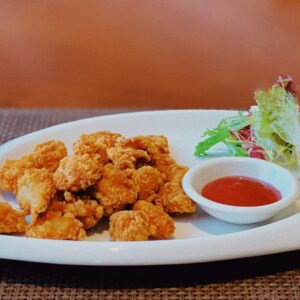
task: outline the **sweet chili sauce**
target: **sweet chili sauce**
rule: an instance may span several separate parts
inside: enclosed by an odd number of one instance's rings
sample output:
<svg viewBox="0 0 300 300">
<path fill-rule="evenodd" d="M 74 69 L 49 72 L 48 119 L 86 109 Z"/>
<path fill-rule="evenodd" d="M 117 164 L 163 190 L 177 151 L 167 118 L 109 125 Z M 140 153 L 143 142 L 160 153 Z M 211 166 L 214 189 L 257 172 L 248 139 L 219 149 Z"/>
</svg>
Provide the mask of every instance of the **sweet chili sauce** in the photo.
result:
<svg viewBox="0 0 300 300">
<path fill-rule="evenodd" d="M 260 206 L 270 204 L 275 202 L 281 199 L 281 195 L 279 191 L 269 183 L 249 177 L 243 176 L 225 176 L 208 183 L 204 187 L 199 193 L 206 198 L 219 203 L 236 206 Z"/>
</svg>

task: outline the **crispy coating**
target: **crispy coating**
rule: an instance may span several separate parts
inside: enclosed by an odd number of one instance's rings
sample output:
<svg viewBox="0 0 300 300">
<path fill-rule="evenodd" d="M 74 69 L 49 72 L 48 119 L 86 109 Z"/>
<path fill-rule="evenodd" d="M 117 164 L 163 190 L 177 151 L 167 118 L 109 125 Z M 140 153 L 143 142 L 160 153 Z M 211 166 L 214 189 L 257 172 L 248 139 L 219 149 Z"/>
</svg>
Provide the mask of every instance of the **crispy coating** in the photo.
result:
<svg viewBox="0 0 300 300">
<path fill-rule="evenodd" d="M 125 148 L 118 146 L 110 148 L 107 151 L 109 159 L 111 160 L 113 164 L 121 169 L 124 169 L 129 168 L 134 169 L 150 161 L 150 157 L 147 153 L 146 151 L 138 149 L 130 148 Z"/>
<path fill-rule="evenodd" d="M 187 171 L 189 167 L 182 166 L 177 164 L 175 160 L 168 154 L 163 154 L 158 156 L 160 157 L 155 161 L 154 166 L 158 170 L 165 175 L 166 182 L 167 181 L 174 181 L 178 182 L 181 181 L 184 175 Z"/>
<path fill-rule="evenodd" d="M 160 154 L 158 157 L 160 158 L 156 161 L 155 162 L 155 167 L 161 172 L 165 174 L 167 174 L 168 170 L 172 165 L 176 164 L 176 162 L 174 158 L 169 154 Z"/>
<path fill-rule="evenodd" d="M 19 159 L 15 160 L 6 160 L 0 171 L 0 186 L 3 191 L 10 192 L 14 193 L 16 195 L 18 190 L 17 183 L 19 178 L 24 174 L 25 170 L 35 168 L 35 164 L 32 153 L 28 155 L 26 155 Z"/>
<path fill-rule="evenodd" d="M 145 150 L 149 155 L 153 166 L 159 171 L 165 175 L 165 181 L 177 181 L 181 180 L 183 175 L 187 170 L 189 168 L 182 166 L 178 165 L 175 160 L 170 154 L 169 148 L 168 141 L 166 137 L 162 135 L 158 136 L 152 135 L 147 136 L 138 136 L 128 139 L 120 140 L 120 144 L 124 147 L 132 147 L 132 148 Z"/>
<path fill-rule="evenodd" d="M 180 166 L 170 154 L 168 142 L 165 136 L 161 135 L 138 136 L 130 138 L 125 138 L 120 134 L 107 131 L 101 131 L 90 134 L 83 134 L 73 145 L 74 155 L 67 155 L 67 149 L 62 142 L 53 140 L 47 141 L 36 146 L 31 154 L 26 155 L 19 159 L 6 161 L 0 170 L 0 186 L 3 190 L 14 193 L 23 212 L 16 211 L 7 204 L 0 204 L 0 232 L 26 232 L 26 236 L 37 238 L 81 240 L 87 236 L 85 230 L 93 227 L 100 221 L 103 216 L 110 217 L 110 235 L 112 240 L 125 241 L 132 241 L 169 238 L 173 235 L 175 228 L 173 220 L 168 214 L 176 214 L 191 213 L 196 210 L 196 205 L 184 192 L 181 186 L 182 179 L 188 167 Z M 25 213 L 31 213 L 31 221 L 28 226 L 25 221 Z M 124 209 L 133 209 L 128 211 Z"/>
<path fill-rule="evenodd" d="M 66 213 L 72 213 L 75 217 L 77 219 L 83 223 L 84 229 L 88 229 L 95 226 L 100 220 L 103 216 L 104 212 L 103 208 L 97 201 L 88 199 L 83 199 L 74 197 L 73 200 L 65 201 L 54 200 L 49 209 L 50 211 Z"/>
<path fill-rule="evenodd" d="M 59 166 L 53 175 L 55 186 L 60 190 L 71 191 L 75 192 L 81 190 L 85 190 L 89 187 L 93 185 L 100 179 L 101 175 L 102 167 L 103 167 L 102 163 L 99 159 L 99 155 L 93 155 L 86 154 L 82 155 L 77 155 L 67 156 L 61 160 Z"/>
<path fill-rule="evenodd" d="M 175 183 L 178 183 L 181 187 L 181 183 L 183 178 L 185 174 L 188 171 L 188 167 L 175 164 L 176 165 L 172 165 L 168 171 L 167 175 L 166 173 L 167 178 L 167 182 L 168 181 Z"/>
<path fill-rule="evenodd" d="M 83 228 L 83 224 L 78 220 L 70 213 L 63 214 L 60 212 L 53 212 L 49 211 L 44 214 L 39 218 L 35 224 L 30 226 L 26 233 L 26 237 L 37 238 L 53 239 L 62 240 L 82 240 L 86 238 L 86 234 Z"/>
<path fill-rule="evenodd" d="M 54 140 L 51 140 L 37 145 L 34 150 L 33 153 L 33 158 L 35 162 L 35 167 L 38 168 L 44 168 L 49 169 L 52 173 L 56 170 L 59 165 L 60 160 L 64 157 L 67 156 L 67 150 L 63 142 Z"/>
<path fill-rule="evenodd" d="M 106 164 L 103 169 L 102 176 L 100 180 L 95 186 L 95 190 L 94 194 L 104 208 L 105 214 L 107 216 L 109 216 L 115 212 L 121 210 L 125 208 L 127 204 L 134 204 L 137 199 L 137 193 L 133 181 L 127 177 L 126 171 L 123 171 L 111 164 Z"/>
<path fill-rule="evenodd" d="M 122 146 L 123 147 L 132 147 L 130 148 L 145 150 L 150 155 L 151 159 L 155 161 L 161 154 L 168 154 L 169 152 L 169 148 L 168 141 L 166 137 L 162 135 L 154 135 L 144 136 L 140 135 L 132 138 L 120 140 L 118 144 Z"/>
<path fill-rule="evenodd" d="M 144 212 L 140 211 L 122 211 L 114 213 L 110 218 L 109 227 L 109 233 L 112 240 L 117 241 L 143 241 L 148 240 L 150 234 L 149 227 L 149 221 L 147 216 Z"/>
<path fill-rule="evenodd" d="M 56 188 L 53 181 L 52 175 L 49 170 L 45 169 L 30 169 L 26 170 L 22 177 L 19 178 L 18 183 L 18 192 L 16 198 L 18 202 L 21 209 L 31 214 L 31 224 L 33 224 L 41 213 L 45 212 L 52 198 L 56 192 Z"/>
<path fill-rule="evenodd" d="M 27 224 L 25 220 L 26 213 L 23 211 L 18 211 L 13 208 L 8 202 L 0 201 L 0 233 L 14 233 L 25 232 L 27 225 Z"/>
<path fill-rule="evenodd" d="M 23 175 L 25 170 L 37 168 L 46 168 L 53 172 L 57 167 L 59 163 L 60 159 L 66 156 L 67 152 L 66 148 L 62 142 L 58 141 L 47 141 L 47 142 L 40 144 L 36 146 L 33 152 L 18 159 L 14 160 L 7 160 L 2 167 L 0 171 L 0 185 L 1 189 L 7 192 L 11 192 L 16 195 L 18 190 L 17 183 L 19 178 Z"/>
<path fill-rule="evenodd" d="M 133 210 L 138 211 L 143 211 L 148 217 L 150 225 L 149 228 L 151 237 L 155 239 L 165 239 L 173 235 L 175 228 L 174 222 L 172 218 L 160 207 L 146 201 L 140 200 L 142 201 L 138 201 L 133 207 Z"/>
<path fill-rule="evenodd" d="M 195 202 L 188 197 L 184 192 L 182 188 L 180 183 L 174 182 L 168 182 L 163 185 L 154 201 L 156 205 L 161 206 L 167 213 L 176 214 L 180 214 L 191 213 L 195 212 L 197 207 Z"/>
<path fill-rule="evenodd" d="M 103 163 L 104 164 L 108 162 L 107 149 L 111 147 L 115 146 L 118 139 L 122 138 L 121 134 L 116 133 L 112 133 L 108 131 L 101 131 L 96 133 L 88 134 L 84 134 L 80 136 L 80 137 L 73 145 L 74 154 L 80 155 L 87 154 L 99 154 Z"/>
<path fill-rule="evenodd" d="M 150 202 L 156 197 L 157 193 L 164 182 L 164 177 L 162 173 L 161 173 L 156 169 L 150 166 L 143 166 L 134 172 L 132 178 L 137 190 L 138 194 L 138 199 L 141 200 L 146 200 Z"/>
<path fill-rule="evenodd" d="M 195 212 L 197 207 L 195 202 L 188 197 L 184 192 L 181 185 L 182 179 L 184 175 L 187 171 L 188 167 L 178 165 L 174 159 L 168 154 L 161 154 L 154 164 L 157 169 L 164 174 L 167 182 L 162 186 L 155 200 L 155 204 L 161 206 L 167 212 L 173 214 L 178 214 L 191 213 Z"/>
</svg>

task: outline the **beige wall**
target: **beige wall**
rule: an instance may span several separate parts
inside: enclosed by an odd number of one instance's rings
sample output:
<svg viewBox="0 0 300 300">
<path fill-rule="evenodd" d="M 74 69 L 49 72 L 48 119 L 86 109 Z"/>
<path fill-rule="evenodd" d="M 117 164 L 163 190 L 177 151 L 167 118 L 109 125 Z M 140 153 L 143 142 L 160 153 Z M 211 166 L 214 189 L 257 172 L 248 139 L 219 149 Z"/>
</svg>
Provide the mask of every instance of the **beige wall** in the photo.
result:
<svg viewBox="0 0 300 300">
<path fill-rule="evenodd" d="M 269 86 L 279 73 L 290 73 L 300 83 L 300 1 L 222 0 L 94 0 L 50 0 L 25 0 L 0 0 L 0 106 L 103 106 L 107 107 L 126 106 L 175 107 L 205 108 L 209 107 L 242 108 L 252 103 L 252 95 L 255 88 Z"/>
</svg>

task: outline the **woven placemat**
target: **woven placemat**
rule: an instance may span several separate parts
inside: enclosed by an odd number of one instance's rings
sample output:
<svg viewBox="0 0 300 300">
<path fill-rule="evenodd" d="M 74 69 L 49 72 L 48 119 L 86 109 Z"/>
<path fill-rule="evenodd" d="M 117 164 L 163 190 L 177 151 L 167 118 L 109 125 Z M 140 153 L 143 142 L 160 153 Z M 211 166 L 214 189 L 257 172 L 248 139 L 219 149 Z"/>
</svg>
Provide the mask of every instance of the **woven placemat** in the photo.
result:
<svg viewBox="0 0 300 300">
<path fill-rule="evenodd" d="M 87 267 L 52 265 L 4 260 L 0 260 L 0 300 L 6 300 L 15 299 L 19 300 L 32 299 L 36 300 L 45 299 L 108 299 L 112 300 L 143 299 L 243 299 L 300 299 L 300 251 L 227 261 L 186 265 L 134 267 Z M 73 109 L 69 110 L 53 109 L 0 109 L 0 144 L 21 135 L 56 124 L 81 118 L 121 112 L 126 112 L 126 110 L 96 109 Z"/>
</svg>

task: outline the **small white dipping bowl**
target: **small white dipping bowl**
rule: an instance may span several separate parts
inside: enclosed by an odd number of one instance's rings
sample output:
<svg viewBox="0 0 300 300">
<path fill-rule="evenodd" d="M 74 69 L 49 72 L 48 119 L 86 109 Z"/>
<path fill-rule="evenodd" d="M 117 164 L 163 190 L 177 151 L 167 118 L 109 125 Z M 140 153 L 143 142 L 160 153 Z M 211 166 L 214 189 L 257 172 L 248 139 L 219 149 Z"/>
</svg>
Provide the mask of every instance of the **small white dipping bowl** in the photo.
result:
<svg viewBox="0 0 300 300">
<path fill-rule="evenodd" d="M 240 224 L 249 224 L 263 221 L 271 217 L 296 200 L 299 195 L 299 184 L 297 179 L 287 170 L 273 163 L 260 159 L 240 157 L 223 157 L 204 161 L 191 168 L 186 174 L 183 179 L 183 188 L 187 195 L 195 201 L 205 211 L 209 214 L 217 218 L 231 223 Z M 203 197 L 200 193 L 204 186 L 210 182 L 224 176 L 246 176 L 265 181 L 278 189 L 281 194 L 281 199 L 274 203 L 261 206 L 242 207 L 223 204 L 218 203 Z"/>
</svg>

